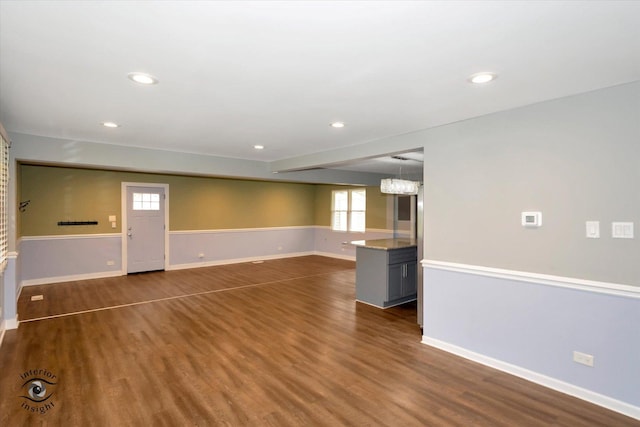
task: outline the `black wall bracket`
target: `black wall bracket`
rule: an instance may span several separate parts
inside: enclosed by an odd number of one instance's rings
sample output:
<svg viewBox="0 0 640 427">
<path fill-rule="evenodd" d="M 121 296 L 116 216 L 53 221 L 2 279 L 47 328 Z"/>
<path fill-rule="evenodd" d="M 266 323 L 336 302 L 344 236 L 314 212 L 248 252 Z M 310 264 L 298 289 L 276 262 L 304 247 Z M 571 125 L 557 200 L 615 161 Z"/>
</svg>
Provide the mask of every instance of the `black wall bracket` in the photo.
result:
<svg viewBox="0 0 640 427">
<path fill-rule="evenodd" d="M 59 226 L 69 226 L 88 225 L 97 225 L 99 221 L 60 221 L 56 224 Z"/>
</svg>

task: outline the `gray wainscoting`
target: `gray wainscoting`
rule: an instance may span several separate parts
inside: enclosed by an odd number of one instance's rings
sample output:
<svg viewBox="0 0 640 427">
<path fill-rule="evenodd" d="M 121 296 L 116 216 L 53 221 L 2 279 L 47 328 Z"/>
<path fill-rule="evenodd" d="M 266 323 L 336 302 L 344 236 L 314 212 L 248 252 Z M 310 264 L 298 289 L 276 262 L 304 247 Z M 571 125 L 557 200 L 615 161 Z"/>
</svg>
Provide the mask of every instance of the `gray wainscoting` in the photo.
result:
<svg viewBox="0 0 640 427">
<path fill-rule="evenodd" d="M 365 232 L 338 232 L 332 231 L 330 227 L 317 226 L 315 233 L 315 250 L 318 254 L 353 260 L 355 261 L 356 255 L 356 247 L 348 243 L 355 240 L 380 239 L 389 238 L 393 237 L 393 230 L 369 229 Z"/>
<path fill-rule="evenodd" d="M 561 282 L 538 280 L 534 274 L 530 281 L 523 272 L 521 278 L 492 276 L 481 272 L 465 272 L 429 267 L 425 261 L 424 276 L 424 342 L 504 370 L 633 416 L 640 417 L 640 395 L 638 387 L 640 383 L 640 292 L 635 292 L 635 287 L 606 284 L 600 289 L 592 284 L 584 285 L 584 281 L 561 278 Z M 594 356 L 594 367 L 589 367 L 572 361 L 574 350 Z"/>
<path fill-rule="evenodd" d="M 314 252 L 314 227 L 275 227 L 269 228 L 226 230 L 178 231 L 170 231 L 170 268 L 175 269 L 219 264 L 227 262 L 239 262 L 260 259 L 277 258 L 287 256 L 310 254 Z"/>
<path fill-rule="evenodd" d="M 121 234 L 84 235 L 50 236 L 22 238 L 19 245 L 20 275 L 22 285 L 28 285 L 58 282 L 82 278 L 101 277 L 120 274 L 121 270 Z"/>
<path fill-rule="evenodd" d="M 386 238 L 394 236 L 392 230 L 369 230 L 365 233 L 352 233 L 334 232 L 329 227 L 316 226 L 284 227 L 219 230 L 169 231 L 169 269 L 190 268 L 228 263 L 314 254 L 355 260 L 355 248 L 345 243 L 353 240 Z M 21 286 L 112 276 L 122 274 L 121 234 L 40 236 L 22 238 L 19 247 L 19 282 Z"/>
</svg>

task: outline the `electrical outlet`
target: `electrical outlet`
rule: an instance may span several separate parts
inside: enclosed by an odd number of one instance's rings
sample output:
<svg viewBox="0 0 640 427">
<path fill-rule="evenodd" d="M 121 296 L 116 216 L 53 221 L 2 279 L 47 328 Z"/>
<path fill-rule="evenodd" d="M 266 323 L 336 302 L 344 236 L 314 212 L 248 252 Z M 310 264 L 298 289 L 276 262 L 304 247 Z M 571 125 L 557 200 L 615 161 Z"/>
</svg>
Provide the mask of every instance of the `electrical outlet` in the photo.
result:
<svg viewBox="0 0 640 427">
<path fill-rule="evenodd" d="M 107 263 L 108 266 L 114 266 L 115 264 L 116 263 L 112 260 L 108 260 Z"/>
<path fill-rule="evenodd" d="M 205 255 L 204 253 L 200 253 L 199 252 L 198 257 L 202 259 L 202 257 L 203 259 Z"/>
<path fill-rule="evenodd" d="M 35 295 L 31 296 L 31 301 L 39 301 L 44 299 L 44 297 L 41 293 L 40 295 Z"/>
<path fill-rule="evenodd" d="M 278 251 L 280 251 L 284 248 L 281 246 L 279 246 L 277 247 Z"/>
<path fill-rule="evenodd" d="M 594 366 L 594 356 L 576 351 L 574 351 L 573 354 L 573 361 L 587 366 L 592 367 Z"/>
</svg>

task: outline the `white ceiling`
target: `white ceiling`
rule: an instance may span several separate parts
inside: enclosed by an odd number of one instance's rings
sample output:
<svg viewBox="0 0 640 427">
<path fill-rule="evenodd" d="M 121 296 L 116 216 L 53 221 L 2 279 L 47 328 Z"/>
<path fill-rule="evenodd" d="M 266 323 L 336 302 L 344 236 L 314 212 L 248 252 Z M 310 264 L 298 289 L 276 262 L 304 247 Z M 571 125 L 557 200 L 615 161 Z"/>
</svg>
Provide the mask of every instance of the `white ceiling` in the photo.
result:
<svg viewBox="0 0 640 427">
<path fill-rule="evenodd" d="M 0 1 L 0 120 L 8 131 L 47 136 L 266 161 L 279 160 L 359 144 L 503 110 L 640 79 L 640 1 L 417 2 L 349 1 L 282 2 L 94 1 Z M 498 73 L 498 80 L 480 88 L 467 82 L 469 74 L 488 70 Z M 160 84 L 142 88 L 126 78 L 134 70 L 156 75 Z M 99 125 L 105 121 L 117 121 L 122 127 L 110 130 Z M 329 123 L 338 119 L 347 123 L 344 129 L 330 128 Z M 369 161 L 371 170 L 379 170 L 383 162 Z M 266 150 L 254 151 L 253 144 L 265 144 Z"/>
</svg>

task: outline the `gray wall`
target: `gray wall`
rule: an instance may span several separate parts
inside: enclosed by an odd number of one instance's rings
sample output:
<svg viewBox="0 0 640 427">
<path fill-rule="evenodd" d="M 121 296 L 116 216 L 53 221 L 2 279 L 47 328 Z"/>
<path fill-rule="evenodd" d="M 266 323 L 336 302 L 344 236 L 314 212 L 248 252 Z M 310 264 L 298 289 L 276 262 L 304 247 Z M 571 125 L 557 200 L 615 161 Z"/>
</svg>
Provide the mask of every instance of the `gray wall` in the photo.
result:
<svg viewBox="0 0 640 427">
<path fill-rule="evenodd" d="M 640 83 L 629 84 L 511 110 L 437 128 L 423 132 L 425 156 L 425 258 L 429 259 L 631 285 L 640 286 Z M 636 239 L 612 239 L 611 221 L 634 221 Z M 520 224 L 521 211 L 543 211 L 543 226 L 538 229 L 525 229 Z M 586 220 L 600 220 L 601 239 L 585 238 Z"/>
<path fill-rule="evenodd" d="M 491 277 L 478 272 L 460 272 L 429 266 L 424 271 L 425 282 L 424 301 L 424 342 L 587 400 L 631 416 L 640 417 L 640 369 L 638 362 L 640 354 L 640 297 L 629 293 L 602 291 L 588 291 L 533 281 L 526 277 L 520 278 Z M 572 361 L 574 350 L 594 356 L 594 367 L 589 367 Z"/>
<path fill-rule="evenodd" d="M 342 243 L 350 240 L 389 238 L 393 236 L 393 230 L 369 229 L 364 233 L 337 233 L 324 226 L 252 228 L 225 230 L 169 231 L 169 269 L 193 268 L 221 264 L 313 254 L 355 260 L 355 247 Z M 121 234 L 86 234 L 81 235 L 33 236 L 21 238 L 18 247 L 21 274 L 14 283 L 25 286 L 122 275 Z M 5 287 L 9 296 L 7 302 L 12 298 L 15 302 L 16 286 Z M 15 275 L 15 256 L 8 265 L 7 276 Z M 15 306 L 6 311 L 15 317 Z"/>
<path fill-rule="evenodd" d="M 425 259 L 445 262 L 426 262 L 424 273 L 424 342 L 640 419 L 640 401 L 638 396 L 640 344 L 640 286 L 640 83 L 629 84 L 498 113 L 421 132 L 425 149 Z M 612 239 L 611 221 L 635 222 L 636 239 Z M 520 212 L 540 210 L 543 215 L 543 227 L 529 230 L 520 225 Z M 586 220 L 600 220 L 601 239 L 586 239 Z M 573 350 L 594 356 L 594 368 L 573 362 Z M 540 279 L 540 274 L 559 276 L 557 281 Z"/>
</svg>

